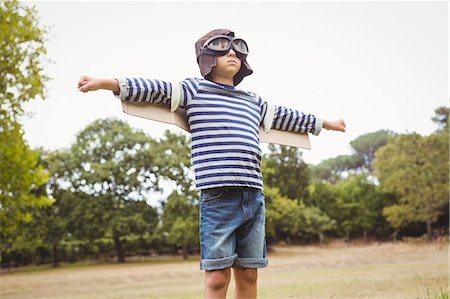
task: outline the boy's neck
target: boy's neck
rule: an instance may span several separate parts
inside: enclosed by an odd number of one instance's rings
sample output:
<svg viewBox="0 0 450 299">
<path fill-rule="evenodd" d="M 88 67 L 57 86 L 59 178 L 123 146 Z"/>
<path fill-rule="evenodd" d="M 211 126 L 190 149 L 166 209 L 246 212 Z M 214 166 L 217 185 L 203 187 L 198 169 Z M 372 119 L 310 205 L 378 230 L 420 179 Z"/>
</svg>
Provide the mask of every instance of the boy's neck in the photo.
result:
<svg viewBox="0 0 450 299">
<path fill-rule="evenodd" d="M 234 86 L 234 82 L 233 78 L 218 76 L 213 76 L 210 80 L 216 83 L 223 84 L 227 85 Z"/>
</svg>

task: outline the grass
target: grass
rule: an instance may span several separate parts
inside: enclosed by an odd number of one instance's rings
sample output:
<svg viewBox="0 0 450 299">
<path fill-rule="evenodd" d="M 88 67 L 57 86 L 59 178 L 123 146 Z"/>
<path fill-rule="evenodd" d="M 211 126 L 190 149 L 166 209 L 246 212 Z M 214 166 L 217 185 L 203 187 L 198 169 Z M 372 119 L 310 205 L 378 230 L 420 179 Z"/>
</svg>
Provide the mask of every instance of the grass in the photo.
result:
<svg viewBox="0 0 450 299">
<path fill-rule="evenodd" d="M 444 292 L 441 288 L 439 292 L 433 295 L 431 295 L 429 289 L 427 289 L 427 293 L 426 297 L 418 297 L 415 299 L 449 299 L 449 294 L 448 292 Z"/>
<path fill-rule="evenodd" d="M 303 246 L 277 246 L 269 255 L 269 267 L 259 270 L 258 289 L 258 298 L 317 298 L 350 299 L 379 298 L 394 299 L 398 298 L 423 299 L 449 299 L 448 278 L 447 244 L 376 243 L 365 245 L 350 246 L 346 244 L 336 243 L 325 247 Z M 151 299 L 156 298 L 201 298 L 203 293 L 203 274 L 198 267 L 198 259 L 194 257 L 186 261 L 176 258 L 151 259 L 121 264 L 87 264 L 64 266 L 56 269 L 50 268 L 37 268 L 23 269 L 0 275 L 0 299 L 40 298 L 52 299 L 129 298 Z M 232 279 L 227 298 L 233 298 L 234 284 Z"/>
</svg>

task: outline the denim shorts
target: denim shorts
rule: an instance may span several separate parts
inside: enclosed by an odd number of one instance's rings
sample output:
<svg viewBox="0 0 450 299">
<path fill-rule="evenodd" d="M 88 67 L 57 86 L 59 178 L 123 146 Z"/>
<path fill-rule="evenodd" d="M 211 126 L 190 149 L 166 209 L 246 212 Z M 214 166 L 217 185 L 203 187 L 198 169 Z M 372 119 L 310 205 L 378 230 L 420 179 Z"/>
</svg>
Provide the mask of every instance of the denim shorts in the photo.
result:
<svg viewBox="0 0 450 299">
<path fill-rule="evenodd" d="M 256 268 L 266 267 L 268 263 L 266 256 L 265 223 L 265 201 L 263 192 L 259 189 L 242 187 L 225 187 L 221 188 L 205 189 L 201 191 L 200 198 L 200 240 L 201 256 L 200 269 L 205 270 L 215 270 L 224 269 L 229 267 Z"/>
</svg>

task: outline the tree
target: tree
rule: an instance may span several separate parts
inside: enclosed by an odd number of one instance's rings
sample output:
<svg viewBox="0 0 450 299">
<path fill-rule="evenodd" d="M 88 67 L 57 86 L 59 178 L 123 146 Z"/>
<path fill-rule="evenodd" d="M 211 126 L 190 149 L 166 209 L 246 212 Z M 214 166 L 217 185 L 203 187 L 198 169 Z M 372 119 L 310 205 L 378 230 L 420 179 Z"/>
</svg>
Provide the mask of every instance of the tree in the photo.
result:
<svg viewBox="0 0 450 299">
<path fill-rule="evenodd" d="M 199 238 L 199 223 L 197 207 L 185 196 L 181 195 L 175 191 L 168 197 L 167 202 L 163 206 L 162 232 L 167 238 L 167 243 L 171 245 L 182 249 L 183 258 L 187 259 L 188 255 L 189 249 L 197 245 Z"/>
<path fill-rule="evenodd" d="M 392 196 L 381 191 L 377 186 L 370 182 L 363 173 L 358 175 L 352 175 L 333 186 L 336 197 L 336 211 L 330 212 L 337 221 L 339 229 L 349 238 L 351 234 L 362 236 L 366 239 L 369 234 L 379 234 L 387 231 L 388 227 L 382 213 L 384 205 L 392 204 L 393 200 Z"/>
<path fill-rule="evenodd" d="M 331 219 L 327 214 L 322 211 L 317 207 L 313 206 L 305 208 L 303 212 L 306 222 L 306 227 L 303 229 L 307 232 L 313 235 L 318 236 L 321 246 L 324 240 L 324 233 L 333 229 L 336 227 L 336 221 Z"/>
<path fill-rule="evenodd" d="M 438 125 L 438 131 L 445 130 L 449 128 L 449 108 L 447 107 L 442 106 L 435 109 L 435 116 L 432 117 L 432 121 Z"/>
<path fill-rule="evenodd" d="M 331 219 L 322 211 L 318 208 L 313 206 L 306 206 L 302 201 L 298 202 L 281 195 L 278 188 L 273 188 L 266 186 L 264 190 L 266 199 L 266 236 L 269 244 L 279 241 L 284 241 L 288 243 L 295 242 L 299 242 L 311 240 L 311 237 L 316 238 L 322 243 L 324 238 L 324 233 L 334 228 L 336 222 Z"/>
<path fill-rule="evenodd" d="M 0 1 L 0 24 L 1 28 L 0 33 L 0 122 L 14 122 L 19 121 L 19 117 L 23 115 L 23 109 L 22 104 L 31 100 L 38 98 L 45 98 L 45 91 L 44 84 L 50 79 L 43 72 L 42 60 L 46 52 L 44 44 L 47 33 L 47 29 L 38 26 L 38 16 L 35 8 L 22 5 L 16 1 Z"/>
<path fill-rule="evenodd" d="M 156 160 L 153 148 L 156 142 L 141 131 L 132 129 L 125 122 L 113 119 L 96 120 L 77 135 L 77 140 L 70 150 L 73 157 L 73 161 L 63 180 L 69 184 L 71 192 L 84 192 L 94 198 L 103 202 L 101 209 L 105 226 L 97 229 L 106 230 L 105 235 L 111 237 L 114 243 L 117 256 L 119 262 L 125 262 L 124 237 L 132 233 L 141 233 L 156 228 L 157 214 L 155 210 L 146 203 L 150 191 L 158 190 L 159 170 L 160 166 Z"/>
<path fill-rule="evenodd" d="M 29 149 L 23 139 L 23 134 L 19 124 L 10 122 L 8 130 L 0 131 L 0 204 L 0 248 L 1 252 L 10 249 L 13 241 L 11 238 L 13 233 L 21 223 L 31 221 L 31 211 L 35 208 L 39 208 L 51 204 L 51 200 L 44 195 L 37 192 L 38 188 L 45 184 L 48 174 L 38 162 L 38 153 Z"/>
<path fill-rule="evenodd" d="M 367 174 L 369 178 L 373 175 L 372 166 L 374 155 L 377 149 L 386 144 L 391 137 L 396 135 L 393 132 L 384 130 L 380 130 L 375 132 L 365 134 L 358 137 L 354 140 L 350 142 L 354 153 L 351 155 L 341 155 L 333 158 L 327 159 L 316 165 L 310 166 L 311 178 L 312 182 L 326 182 L 335 183 L 346 178 L 350 174 L 354 174 L 354 175 L 363 173 Z"/>
<path fill-rule="evenodd" d="M 382 130 L 362 135 L 350 142 L 350 144 L 355 152 L 358 161 L 356 165 L 362 169 L 360 170 L 366 171 L 370 176 L 372 173 L 372 165 L 377 149 L 385 145 L 394 134 L 392 131 Z"/>
<path fill-rule="evenodd" d="M 49 78 L 43 74 L 42 57 L 46 52 L 44 45 L 45 30 L 38 27 L 38 18 L 35 10 L 22 5 L 15 1 L 0 1 L 0 8 L 0 145 L 0 234 L 1 244 L 0 248 L 2 252 L 11 244 L 10 235 L 22 222 L 31 220 L 30 209 L 47 205 L 51 202 L 44 196 L 34 194 L 34 190 L 44 183 L 46 178 L 46 173 L 38 163 L 38 154 L 30 149 L 23 138 L 23 132 L 19 121 L 23 113 L 22 104 L 32 99 L 45 97 L 44 84 Z"/>
<path fill-rule="evenodd" d="M 270 153 L 264 157 L 262 168 L 265 184 L 271 187 L 279 188 L 281 195 L 291 199 L 302 200 L 306 199 L 308 195 L 307 187 L 309 183 L 309 174 L 307 165 L 302 158 L 302 154 L 299 149 L 295 147 L 274 145 L 270 143 L 269 147 Z"/>
<path fill-rule="evenodd" d="M 405 134 L 399 136 L 377 151 L 374 165 L 375 171 L 386 191 L 398 194 L 400 198 L 399 203 L 385 208 L 384 213 L 390 223 L 397 231 L 408 223 L 415 222 L 425 222 L 428 238 L 431 238 L 432 223 L 436 221 L 442 213 L 448 201 L 449 189 L 448 185 L 449 153 L 449 145 L 448 134 L 444 132 L 438 132 L 426 137 L 415 134 Z"/>
<path fill-rule="evenodd" d="M 323 161 L 317 165 L 310 166 L 311 180 L 314 183 L 326 182 L 335 183 L 343 179 L 348 172 L 352 170 L 358 169 L 360 166 L 360 162 L 358 157 L 354 155 L 341 155 L 333 158 L 327 159 Z"/>
</svg>

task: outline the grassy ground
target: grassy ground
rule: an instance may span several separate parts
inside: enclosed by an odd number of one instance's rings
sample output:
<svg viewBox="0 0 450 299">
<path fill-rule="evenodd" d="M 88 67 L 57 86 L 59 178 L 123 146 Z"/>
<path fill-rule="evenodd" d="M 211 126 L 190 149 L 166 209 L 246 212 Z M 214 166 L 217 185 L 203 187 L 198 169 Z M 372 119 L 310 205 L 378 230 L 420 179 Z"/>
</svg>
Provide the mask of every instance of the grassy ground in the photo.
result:
<svg viewBox="0 0 450 299">
<path fill-rule="evenodd" d="M 351 246 L 336 243 L 326 247 L 297 247 L 283 246 L 275 247 L 273 252 L 269 254 L 269 266 L 259 271 L 258 298 L 346 298 L 377 298 L 448 299 L 448 244 L 421 244 L 387 243 Z M 72 265 L 53 269 L 21 270 L 0 275 L 0 299 L 36 298 L 62 299 L 119 298 L 201 298 L 203 291 L 203 273 L 199 270 L 197 257 L 186 261 L 175 258 L 117 264 L 95 265 Z M 233 298 L 234 282 L 232 280 L 227 298 Z"/>
</svg>

